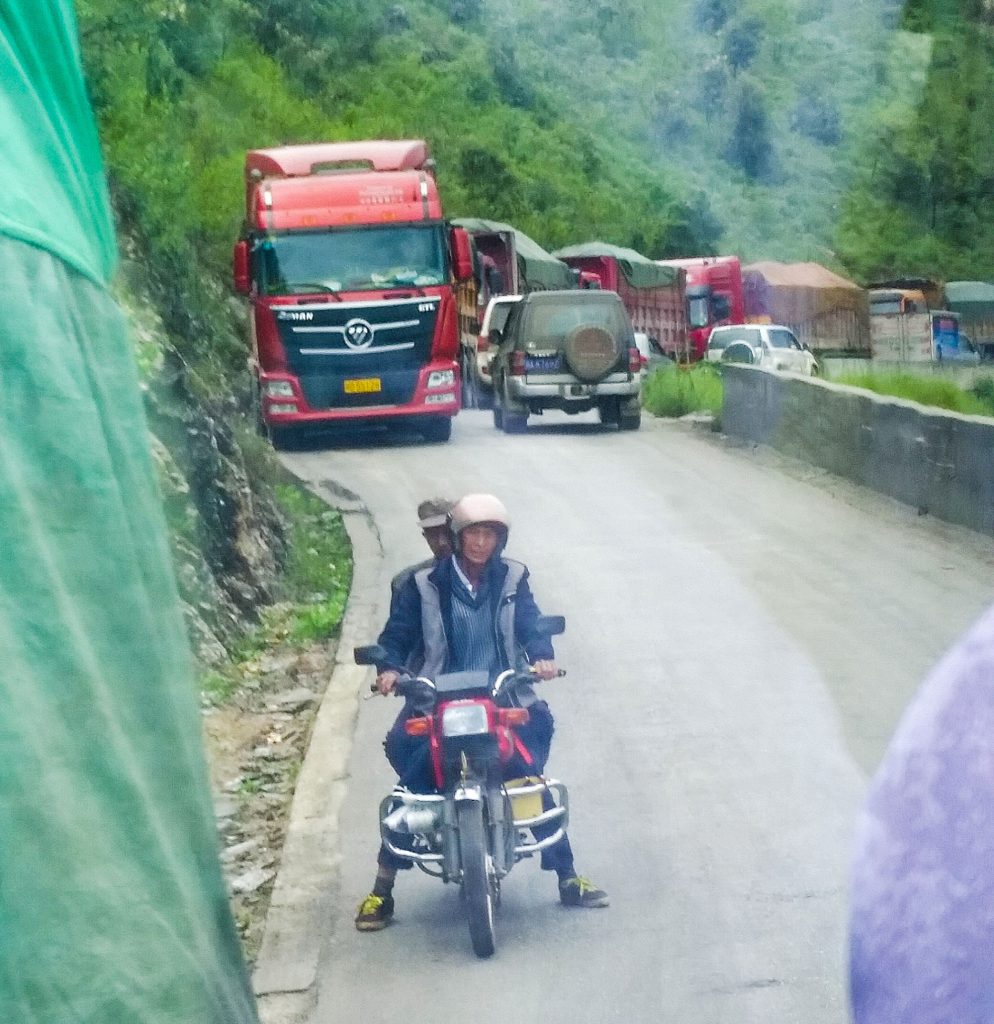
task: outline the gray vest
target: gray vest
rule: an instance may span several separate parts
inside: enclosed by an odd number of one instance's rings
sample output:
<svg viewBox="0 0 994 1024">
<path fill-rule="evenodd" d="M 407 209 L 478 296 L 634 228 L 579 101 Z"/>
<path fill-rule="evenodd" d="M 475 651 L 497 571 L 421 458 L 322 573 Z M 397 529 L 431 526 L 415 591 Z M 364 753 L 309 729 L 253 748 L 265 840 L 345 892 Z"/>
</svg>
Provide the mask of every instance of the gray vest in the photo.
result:
<svg viewBox="0 0 994 1024">
<path fill-rule="evenodd" d="M 438 591 L 428 577 L 435 569 L 429 567 L 413 574 L 421 599 L 421 620 L 424 643 L 424 660 L 419 673 L 431 679 L 445 670 L 448 657 L 448 646 Z M 512 659 L 504 668 L 516 667 L 525 661 L 524 652 L 516 639 L 514 629 L 515 605 L 514 597 L 525 572 L 525 565 L 514 560 L 501 558 L 508 570 L 500 594 L 495 628 L 506 658 Z M 518 686 L 516 703 L 526 707 L 537 699 L 531 686 Z"/>
</svg>

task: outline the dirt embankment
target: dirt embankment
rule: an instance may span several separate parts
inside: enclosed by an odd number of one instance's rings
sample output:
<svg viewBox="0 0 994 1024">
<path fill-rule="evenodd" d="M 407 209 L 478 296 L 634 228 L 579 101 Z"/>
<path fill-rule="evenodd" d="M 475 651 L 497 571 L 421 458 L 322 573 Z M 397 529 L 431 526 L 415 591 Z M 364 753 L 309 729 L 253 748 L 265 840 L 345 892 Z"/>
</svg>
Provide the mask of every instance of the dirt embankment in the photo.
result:
<svg viewBox="0 0 994 1024">
<path fill-rule="evenodd" d="M 253 962 L 262 941 L 265 918 L 283 847 L 294 790 L 320 700 L 331 673 L 335 651 L 334 643 L 320 642 L 297 648 L 287 646 L 269 651 L 244 664 L 242 685 L 222 706 L 204 708 L 204 728 L 221 850 L 221 860 L 228 884 L 233 911 L 249 962 Z"/>
</svg>

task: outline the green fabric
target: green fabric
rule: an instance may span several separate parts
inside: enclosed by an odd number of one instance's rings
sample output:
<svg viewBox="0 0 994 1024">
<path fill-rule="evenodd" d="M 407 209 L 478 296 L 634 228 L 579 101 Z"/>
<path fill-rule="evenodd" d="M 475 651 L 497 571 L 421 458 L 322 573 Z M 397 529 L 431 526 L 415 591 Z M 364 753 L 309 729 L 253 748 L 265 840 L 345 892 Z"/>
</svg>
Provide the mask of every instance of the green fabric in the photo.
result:
<svg viewBox="0 0 994 1024">
<path fill-rule="evenodd" d="M 0 264 L 9 313 L 0 322 L 0 538 L 0 973 L 0 1021 L 4 1024 L 253 1024 L 258 1020 L 217 857 L 217 837 L 202 748 L 199 708 L 137 378 L 124 321 L 103 282 L 113 263 L 114 245 L 91 120 L 85 109 L 69 4 L 27 0 L 2 6 L 4 55 L 18 57 L 2 88 L 6 174 L 0 197 Z"/>
<path fill-rule="evenodd" d="M 948 282 L 945 286 L 945 303 L 947 308 L 971 319 L 989 319 L 994 317 L 994 285 L 979 281 L 962 281 L 958 282 Z"/>
<path fill-rule="evenodd" d="M 116 248 L 99 144 L 80 69 L 80 58 L 73 5 L 66 0 L 0 0 L 0 66 L 3 70 L 0 91 L 0 122 L 2 126 L 3 182 L 0 194 L 0 232 L 52 251 L 95 282 L 108 282 L 116 262 Z"/>
<path fill-rule="evenodd" d="M 470 232 L 513 232 L 520 278 L 527 286 L 524 290 L 555 290 L 572 289 L 575 285 L 569 267 L 554 257 L 528 236 L 511 225 L 500 222 L 476 218 L 463 218 L 452 221 L 455 225 L 463 227 Z"/>
<path fill-rule="evenodd" d="M 668 266 L 661 266 L 634 250 L 598 241 L 595 241 L 557 249 L 552 255 L 564 260 L 573 257 L 584 258 L 610 257 L 616 260 L 626 280 L 631 287 L 641 289 L 668 287 L 676 283 L 680 272 L 679 268 Z"/>
</svg>

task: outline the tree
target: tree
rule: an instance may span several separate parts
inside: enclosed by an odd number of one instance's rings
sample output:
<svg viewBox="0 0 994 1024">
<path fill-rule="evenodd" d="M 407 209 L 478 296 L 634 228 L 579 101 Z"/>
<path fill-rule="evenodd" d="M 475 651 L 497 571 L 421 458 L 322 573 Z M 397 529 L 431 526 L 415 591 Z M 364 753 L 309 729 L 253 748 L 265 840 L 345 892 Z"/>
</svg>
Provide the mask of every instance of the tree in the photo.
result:
<svg viewBox="0 0 994 1024">
<path fill-rule="evenodd" d="M 731 135 L 726 153 L 729 162 L 740 169 L 752 180 L 760 180 L 768 176 L 772 164 L 771 155 L 770 125 L 764 95 L 759 85 L 752 80 L 746 79 L 741 83 Z"/>
</svg>

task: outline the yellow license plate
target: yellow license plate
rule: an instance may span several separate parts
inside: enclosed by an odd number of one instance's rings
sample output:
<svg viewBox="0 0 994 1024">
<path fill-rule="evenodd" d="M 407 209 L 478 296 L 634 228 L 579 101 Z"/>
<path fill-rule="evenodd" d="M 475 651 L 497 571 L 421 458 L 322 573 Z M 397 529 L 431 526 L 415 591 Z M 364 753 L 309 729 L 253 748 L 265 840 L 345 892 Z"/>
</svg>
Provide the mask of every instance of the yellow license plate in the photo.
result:
<svg viewBox="0 0 994 1024">
<path fill-rule="evenodd" d="M 360 379 L 346 379 L 344 382 L 344 392 L 347 394 L 374 393 L 382 391 L 382 384 L 380 378 L 362 378 Z"/>
</svg>

